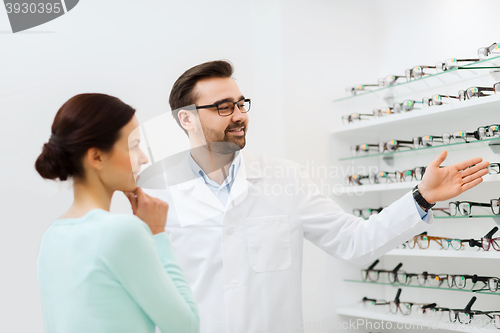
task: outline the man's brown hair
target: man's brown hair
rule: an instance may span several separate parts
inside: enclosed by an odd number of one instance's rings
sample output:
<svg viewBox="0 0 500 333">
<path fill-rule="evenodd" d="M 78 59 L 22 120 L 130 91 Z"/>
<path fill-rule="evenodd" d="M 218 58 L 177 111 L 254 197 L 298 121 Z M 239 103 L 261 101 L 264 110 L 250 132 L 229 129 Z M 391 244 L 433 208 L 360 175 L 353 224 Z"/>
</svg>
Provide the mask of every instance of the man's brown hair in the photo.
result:
<svg viewBox="0 0 500 333">
<path fill-rule="evenodd" d="M 182 107 L 185 107 L 194 104 L 198 97 L 195 92 L 194 88 L 198 81 L 208 78 L 222 78 L 231 77 L 233 73 L 233 66 L 229 61 L 223 60 L 217 60 L 215 61 L 206 62 L 193 67 L 184 72 L 175 82 L 171 91 L 169 99 L 169 103 L 172 111 L 172 115 L 176 121 L 186 134 L 188 134 L 186 130 L 181 125 L 178 117 L 178 113 Z"/>
</svg>

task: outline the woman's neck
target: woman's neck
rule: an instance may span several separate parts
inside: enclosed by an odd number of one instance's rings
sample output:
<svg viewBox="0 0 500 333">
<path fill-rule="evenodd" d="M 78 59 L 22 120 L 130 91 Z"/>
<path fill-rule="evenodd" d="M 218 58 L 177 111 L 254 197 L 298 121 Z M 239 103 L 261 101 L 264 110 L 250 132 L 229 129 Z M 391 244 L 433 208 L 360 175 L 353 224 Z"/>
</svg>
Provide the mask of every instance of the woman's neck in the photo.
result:
<svg viewBox="0 0 500 333">
<path fill-rule="evenodd" d="M 72 205 L 68 210 L 61 218 L 75 218 L 84 216 L 90 210 L 98 208 L 108 211 L 110 210 L 111 199 L 113 194 L 108 191 L 100 181 L 86 182 L 75 180 L 73 185 L 74 191 L 74 200 Z"/>
</svg>

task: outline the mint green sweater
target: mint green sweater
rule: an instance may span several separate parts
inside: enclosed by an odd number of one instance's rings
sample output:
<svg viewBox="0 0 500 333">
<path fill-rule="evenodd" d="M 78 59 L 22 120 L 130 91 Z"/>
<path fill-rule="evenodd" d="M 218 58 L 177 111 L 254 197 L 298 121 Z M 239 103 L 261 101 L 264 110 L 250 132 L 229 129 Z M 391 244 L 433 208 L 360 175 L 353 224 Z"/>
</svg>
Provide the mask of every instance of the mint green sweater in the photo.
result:
<svg viewBox="0 0 500 333">
<path fill-rule="evenodd" d="M 37 259 L 37 274 L 41 295 L 43 315 L 46 333 L 153 333 L 156 325 L 164 333 L 184 333 L 199 332 L 199 321 L 198 308 L 186 279 L 174 256 L 168 237 L 165 232 L 152 235 L 148 225 L 135 215 L 111 213 L 101 209 L 92 209 L 84 217 L 55 220 L 46 231 L 42 238 Z"/>
</svg>

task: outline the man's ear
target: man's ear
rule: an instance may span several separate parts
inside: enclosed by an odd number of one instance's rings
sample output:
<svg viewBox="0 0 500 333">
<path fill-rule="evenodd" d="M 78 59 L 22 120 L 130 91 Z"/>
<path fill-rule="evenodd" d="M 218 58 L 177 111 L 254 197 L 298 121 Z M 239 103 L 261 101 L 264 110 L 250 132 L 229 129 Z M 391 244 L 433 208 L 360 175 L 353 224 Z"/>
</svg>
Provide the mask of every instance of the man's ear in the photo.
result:
<svg viewBox="0 0 500 333">
<path fill-rule="evenodd" d="M 184 109 L 181 109 L 178 113 L 177 115 L 179 119 L 180 124 L 185 130 L 190 131 L 194 130 L 195 128 L 195 121 L 197 121 L 196 117 L 193 111 Z"/>
</svg>

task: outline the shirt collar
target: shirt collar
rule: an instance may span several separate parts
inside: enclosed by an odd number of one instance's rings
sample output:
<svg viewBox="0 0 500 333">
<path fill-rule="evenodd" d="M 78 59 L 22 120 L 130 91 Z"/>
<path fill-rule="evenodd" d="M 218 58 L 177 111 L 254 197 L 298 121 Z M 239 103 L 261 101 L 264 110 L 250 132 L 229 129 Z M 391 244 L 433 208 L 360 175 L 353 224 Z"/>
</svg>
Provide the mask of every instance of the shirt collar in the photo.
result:
<svg viewBox="0 0 500 333">
<path fill-rule="evenodd" d="M 241 150 L 235 151 L 235 156 L 229 169 L 229 173 L 227 177 L 224 181 L 220 186 L 224 186 L 228 183 L 232 182 L 239 168 L 241 161 L 241 155 L 240 157 Z M 210 182 L 219 186 L 219 185 L 209 178 L 205 172 L 201 168 L 192 157 L 191 153 L 189 153 L 188 162 L 192 170 L 196 176 L 201 176 L 205 181 L 205 183 Z"/>
</svg>

